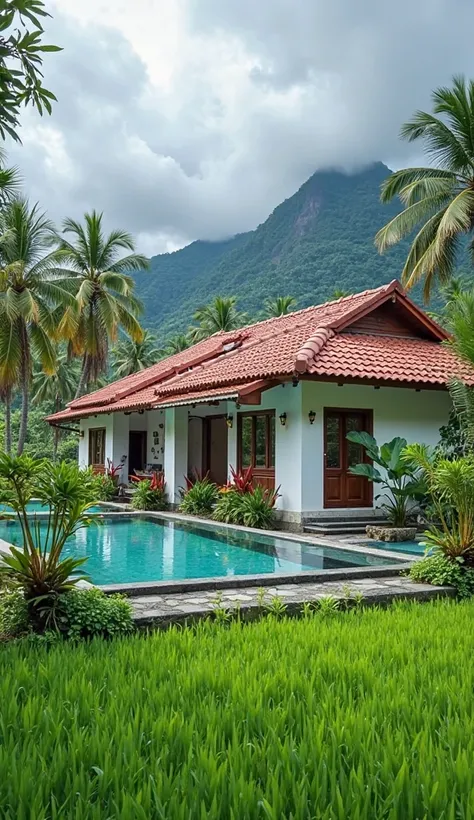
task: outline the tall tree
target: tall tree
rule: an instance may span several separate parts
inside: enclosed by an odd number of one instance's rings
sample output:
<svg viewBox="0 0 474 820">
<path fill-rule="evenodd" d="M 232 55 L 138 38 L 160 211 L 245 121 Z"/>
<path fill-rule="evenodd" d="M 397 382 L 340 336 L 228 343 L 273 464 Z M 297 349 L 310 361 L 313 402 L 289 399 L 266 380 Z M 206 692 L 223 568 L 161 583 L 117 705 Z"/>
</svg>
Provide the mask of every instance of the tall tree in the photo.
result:
<svg viewBox="0 0 474 820">
<path fill-rule="evenodd" d="M 102 228 L 102 214 L 93 211 L 84 215 L 84 225 L 70 218 L 63 221 L 63 235 L 58 238 L 58 247 L 64 264 L 70 267 L 69 278 L 64 280 L 64 285 L 69 289 L 76 287 L 76 300 L 74 306 L 66 310 L 60 324 L 59 332 L 62 338 L 69 340 L 71 353 L 82 358 L 82 368 L 76 396 L 80 396 L 88 385 L 97 381 L 107 370 L 109 344 L 117 341 L 119 330 L 124 331 L 135 343 L 143 339 L 143 331 L 137 318 L 143 308 L 134 294 L 134 280 L 128 273 L 148 268 L 148 258 L 135 252 L 134 240 L 129 233 L 116 229 L 106 236 Z M 120 252 L 125 249 L 132 252 L 120 258 Z"/>
<path fill-rule="evenodd" d="M 243 322 L 244 316 L 237 311 L 236 306 L 236 297 L 223 297 L 217 296 L 213 301 L 206 305 L 197 309 L 194 315 L 194 319 L 200 324 L 197 328 L 191 328 L 191 334 L 194 342 L 199 341 L 219 331 L 229 331 L 238 328 Z"/>
<path fill-rule="evenodd" d="M 460 359 L 471 367 L 474 367 L 474 289 L 463 292 L 457 293 L 446 306 L 444 316 L 446 324 L 452 335 L 448 343 L 456 353 Z M 450 385 L 450 391 L 454 407 L 464 433 L 465 441 L 470 449 L 474 449 L 474 389 L 463 382 L 461 378 L 455 378 Z"/>
<path fill-rule="evenodd" d="M 164 356 L 169 356 L 174 355 L 183 351 L 190 347 L 193 342 L 189 334 L 176 334 L 168 339 L 162 351 Z"/>
<path fill-rule="evenodd" d="M 64 405 L 74 397 L 79 377 L 79 368 L 76 362 L 70 362 L 65 352 L 57 356 L 57 366 L 54 373 L 45 372 L 40 362 L 34 362 L 32 386 L 32 404 L 39 404 L 49 402 L 57 413 Z M 53 437 L 53 460 L 56 460 L 61 430 L 54 426 Z"/>
<path fill-rule="evenodd" d="M 423 282 L 425 298 L 428 302 L 435 281 L 445 285 L 453 274 L 462 233 L 472 235 L 474 223 L 474 81 L 467 81 L 461 76 L 455 76 L 451 87 L 440 87 L 433 92 L 433 113 L 417 111 L 412 120 L 402 126 L 401 137 L 411 142 L 420 140 L 431 165 L 427 167 L 408 168 L 395 172 L 383 183 L 381 197 L 383 202 L 388 202 L 398 195 L 405 208 L 376 234 L 375 242 L 381 253 L 417 229 L 402 274 L 402 281 L 409 289 L 419 281 Z M 470 251 L 474 257 L 474 240 L 470 241 Z"/>
<path fill-rule="evenodd" d="M 141 341 L 135 341 L 131 339 L 121 339 L 112 350 L 113 364 L 114 371 L 117 378 L 121 378 L 143 370 L 153 365 L 160 359 L 162 352 L 157 346 L 157 338 L 149 331 L 144 329 Z"/>
<path fill-rule="evenodd" d="M 296 307 L 297 301 L 295 297 L 289 296 L 282 296 L 266 300 L 264 315 L 269 318 L 282 316 L 288 314 Z"/>
<path fill-rule="evenodd" d="M 42 21 L 49 16 L 41 0 L 3 0 L 0 5 L 0 136 L 3 140 L 8 136 L 19 142 L 19 113 L 22 106 L 30 104 L 42 115 L 44 111 L 51 114 L 51 102 L 56 100 L 54 94 L 43 86 L 42 62 L 44 53 L 60 51 L 59 46 L 45 45 L 42 41 L 43 32 Z"/>
<path fill-rule="evenodd" d="M 19 455 L 23 450 L 27 429 L 30 383 L 32 371 L 32 352 L 47 374 L 53 374 L 56 369 L 56 353 L 52 341 L 57 329 L 52 308 L 59 305 L 61 310 L 74 302 L 72 296 L 58 284 L 54 269 L 56 262 L 51 247 L 54 236 L 52 224 L 39 209 L 37 205 L 30 208 L 26 200 L 15 200 L 7 205 L 2 214 L 2 230 L 0 238 L 0 384 L 7 395 L 15 384 L 19 384 L 22 394 L 22 411 L 18 447 Z"/>
</svg>

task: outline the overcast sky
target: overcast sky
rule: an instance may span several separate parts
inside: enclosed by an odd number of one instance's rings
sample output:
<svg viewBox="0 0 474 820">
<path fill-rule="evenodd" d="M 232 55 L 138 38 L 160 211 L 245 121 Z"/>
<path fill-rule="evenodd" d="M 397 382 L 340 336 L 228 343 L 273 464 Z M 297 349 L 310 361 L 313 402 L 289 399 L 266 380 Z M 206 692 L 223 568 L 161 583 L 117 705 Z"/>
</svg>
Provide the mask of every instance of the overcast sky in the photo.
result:
<svg viewBox="0 0 474 820">
<path fill-rule="evenodd" d="M 104 211 L 108 227 L 123 227 L 135 233 L 141 250 L 151 254 L 172 250 L 196 238 L 219 239 L 256 226 L 318 168 L 340 167 L 349 171 L 378 158 L 393 167 L 414 161 L 413 149 L 398 141 L 399 125 L 417 108 L 428 108 L 430 90 L 459 72 L 474 77 L 474 0 L 323 0 L 61 0 L 45 2 L 55 18 L 47 23 L 47 40 L 65 48 L 61 54 L 49 55 L 45 65 L 46 85 L 59 97 L 50 119 L 28 112 L 23 115 L 22 144 L 9 152 L 23 172 L 28 195 L 41 203 L 58 223 L 64 215 L 79 217 L 91 207 Z"/>
</svg>

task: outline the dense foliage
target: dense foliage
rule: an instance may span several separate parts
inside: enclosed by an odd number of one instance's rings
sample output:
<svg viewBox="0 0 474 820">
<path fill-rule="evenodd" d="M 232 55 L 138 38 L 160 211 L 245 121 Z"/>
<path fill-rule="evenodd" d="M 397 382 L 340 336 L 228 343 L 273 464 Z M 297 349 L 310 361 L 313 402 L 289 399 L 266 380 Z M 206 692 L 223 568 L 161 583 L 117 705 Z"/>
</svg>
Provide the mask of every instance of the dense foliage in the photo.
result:
<svg viewBox="0 0 474 820">
<path fill-rule="evenodd" d="M 45 111 L 51 114 L 51 103 L 57 98 L 43 85 L 42 62 L 44 53 L 60 51 L 58 46 L 44 44 L 43 39 L 43 26 L 44 18 L 49 17 L 42 0 L 3 0 L 0 9 L 0 135 L 3 141 L 8 135 L 19 142 L 19 112 L 24 105 L 31 105 L 41 114 Z"/>
<path fill-rule="evenodd" d="M 421 560 L 414 562 L 409 571 L 410 579 L 418 583 L 427 583 L 439 586 L 451 586 L 455 588 L 458 596 L 464 598 L 474 595 L 474 570 L 466 567 L 463 561 L 453 560 L 445 555 L 440 550 L 426 556 Z"/>
<path fill-rule="evenodd" d="M 201 516 L 210 516 L 219 497 L 218 486 L 206 477 L 200 480 L 196 480 L 184 493 L 180 506 L 180 511 L 189 514 Z"/>
<path fill-rule="evenodd" d="M 134 490 L 131 503 L 133 509 L 144 511 L 156 511 L 165 510 L 168 505 L 168 501 L 165 482 L 162 475 L 154 473 L 151 479 L 145 479 L 138 481 Z"/>
<path fill-rule="evenodd" d="M 152 257 L 148 274 L 135 274 L 137 293 L 145 305 L 145 324 L 159 328 L 165 335 L 171 331 L 186 330 L 197 303 L 207 302 L 218 294 L 230 296 L 238 294 L 238 307 L 252 317 L 261 313 L 266 301 L 288 293 L 298 299 L 299 308 L 331 298 L 336 286 L 351 293 L 375 286 L 399 277 L 408 246 L 405 242 L 381 258 L 374 245 L 374 235 L 386 220 L 398 212 L 395 203 L 385 206 L 380 203 L 380 186 L 390 173 L 384 164 L 378 163 L 366 170 L 351 176 L 335 172 L 317 172 L 291 197 L 278 206 L 265 222 L 255 230 L 221 243 L 196 242 L 177 252 Z"/>
<path fill-rule="evenodd" d="M 471 763 L 474 752 L 473 691 L 474 603 L 443 602 L 337 614 L 327 619 L 316 613 L 298 621 L 271 617 L 248 626 L 235 622 L 226 628 L 209 622 L 193 630 L 174 629 L 145 637 L 134 636 L 109 643 L 99 640 L 77 645 L 62 643 L 47 648 L 11 643 L 1 649 L 2 744 L 0 750 L 0 803 L 5 818 L 64 816 L 82 820 L 158 817 L 191 820 L 317 818 L 321 820 L 439 818 L 469 819 L 473 811 L 474 775 Z"/>
</svg>

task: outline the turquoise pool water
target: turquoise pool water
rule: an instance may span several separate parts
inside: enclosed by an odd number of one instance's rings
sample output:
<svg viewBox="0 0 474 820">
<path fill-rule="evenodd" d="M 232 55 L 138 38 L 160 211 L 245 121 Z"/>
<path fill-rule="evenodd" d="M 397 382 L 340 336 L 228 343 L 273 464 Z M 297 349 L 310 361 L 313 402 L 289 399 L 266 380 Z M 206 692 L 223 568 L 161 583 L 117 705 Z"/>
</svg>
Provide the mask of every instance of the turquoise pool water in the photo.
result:
<svg viewBox="0 0 474 820">
<path fill-rule="evenodd" d="M 416 541 L 396 542 L 388 542 L 372 540 L 362 542 L 358 542 L 359 545 L 365 546 L 377 549 L 408 554 L 423 555 L 426 548 Z"/>
<path fill-rule="evenodd" d="M 125 515 L 115 518 L 105 518 L 100 522 L 73 535 L 63 554 L 89 558 L 84 570 L 95 584 L 145 582 L 280 573 L 296 573 L 306 570 L 336 569 L 343 567 L 368 566 L 393 563 L 393 559 L 370 556 L 344 550 L 315 546 L 260 534 L 232 533 L 228 530 L 216 528 L 203 528 L 187 524 Z M 21 532 L 16 521 L 0 521 L 0 538 L 21 546 Z"/>
<path fill-rule="evenodd" d="M 38 512 L 47 513 L 47 507 L 42 505 L 40 501 L 31 501 L 27 506 L 27 511 L 34 513 Z M 90 508 L 90 512 L 96 513 L 99 512 L 104 512 L 105 508 L 99 505 L 95 505 Z M 13 513 L 12 509 L 8 505 L 0 504 L 0 512 L 4 512 Z"/>
</svg>

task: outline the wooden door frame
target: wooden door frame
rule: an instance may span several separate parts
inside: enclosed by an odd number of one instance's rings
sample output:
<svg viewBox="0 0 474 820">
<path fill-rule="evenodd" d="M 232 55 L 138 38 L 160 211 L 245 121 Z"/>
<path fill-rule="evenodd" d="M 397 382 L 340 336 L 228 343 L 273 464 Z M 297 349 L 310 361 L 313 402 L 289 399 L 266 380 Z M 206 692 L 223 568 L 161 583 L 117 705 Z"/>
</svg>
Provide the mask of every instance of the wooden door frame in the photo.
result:
<svg viewBox="0 0 474 820">
<path fill-rule="evenodd" d="M 130 463 L 130 434 L 141 434 L 142 444 L 142 464 L 143 462 L 142 470 L 146 469 L 147 464 L 148 434 L 148 430 L 139 430 L 129 429 L 128 439 L 129 453 L 129 465 Z"/>
<path fill-rule="evenodd" d="M 239 412 L 237 416 L 237 468 L 240 472 L 244 469 L 242 457 L 242 420 L 247 417 L 253 417 L 257 416 L 272 417 L 275 419 L 275 457 L 276 455 L 276 410 L 272 409 L 256 410 L 244 412 Z M 273 490 L 275 486 L 275 463 L 269 467 L 263 467 L 253 466 L 255 459 L 255 437 L 253 434 L 251 444 L 251 459 L 254 478 L 254 483 L 258 484 L 260 483 Z M 266 450 L 265 459 L 268 465 L 271 461 L 271 443 L 270 436 L 267 436 L 265 443 Z"/>
<path fill-rule="evenodd" d="M 98 427 L 90 427 L 88 430 L 88 463 L 96 472 L 100 472 L 101 466 L 105 472 L 106 448 L 106 444 L 107 428 L 104 426 L 100 426 Z M 104 435 L 104 441 L 103 445 L 104 451 L 104 459 L 102 463 L 97 463 L 92 461 L 91 456 L 91 446 L 92 448 L 91 435 L 92 433 L 96 433 L 99 431 L 103 431 Z"/>
<path fill-rule="evenodd" d="M 202 417 L 196 416 L 192 418 L 200 418 L 202 421 L 202 472 L 203 476 L 210 472 L 211 456 L 211 436 L 210 434 L 211 422 L 216 419 L 226 419 L 228 414 L 220 413 L 218 414 L 210 414 Z"/>
<path fill-rule="evenodd" d="M 323 416 L 323 509 L 349 509 L 346 504 L 328 503 L 326 497 L 326 473 L 327 469 L 326 464 L 327 442 L 327 417 L 332 414 L 350 415 L 359 413 L 365 415 L 366 421 L 367 433 L 373 436 L 373 409 L 346 407 L 324 407 Z M 361 509 L 369 509 L 373 507 L 373 483 L 367 480 L 367 502 L 356 506 Z M 345 460 L 344 455 L 347 440 L 344 438 L 342 428 L 340 433 L 341 455 L 341 465 Z M 364 451 L 363 462 L 371 463 Z"/>
</svg>

